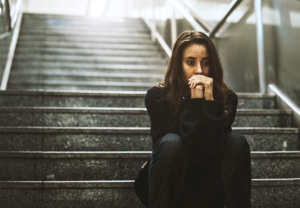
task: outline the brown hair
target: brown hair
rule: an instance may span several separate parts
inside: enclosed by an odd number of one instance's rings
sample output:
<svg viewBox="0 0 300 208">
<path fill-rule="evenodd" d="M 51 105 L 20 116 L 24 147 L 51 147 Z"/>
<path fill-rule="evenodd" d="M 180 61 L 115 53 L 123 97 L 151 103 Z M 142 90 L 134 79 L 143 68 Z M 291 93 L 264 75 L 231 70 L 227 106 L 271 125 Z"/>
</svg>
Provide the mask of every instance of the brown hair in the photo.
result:
<svg viewBox="0 0 300 208">
<path fill-rule="evenodd" d="M 173 47 L 172 54 L 165 75 L 164 81 L 156 84 L 156 86 L 161 88 L 167 92 L 165 98 L 169 105 L 172 111 L 174 116 L 178 111 L 183 100 L 183 98 L 187 85 L 182 67 L 182 55 L 184 48 L 191 44 L 205 44 L 207 48 L 208 52 L 210 68 L 209 73 L 209 77 L 213 78 L 213 93 L 214 99 L 223 102 L 225 102 L 227 98 L 227 89 L 230 88 L 224 81 L 223 76 L 223 69 L 215 46 L 211 39 L 203 33 L 198 31 L 185 31 L 179 35 Z M 229 114 L 231 110 L 231 106 L 225 106 L 226 114 Z"/>
</svg>

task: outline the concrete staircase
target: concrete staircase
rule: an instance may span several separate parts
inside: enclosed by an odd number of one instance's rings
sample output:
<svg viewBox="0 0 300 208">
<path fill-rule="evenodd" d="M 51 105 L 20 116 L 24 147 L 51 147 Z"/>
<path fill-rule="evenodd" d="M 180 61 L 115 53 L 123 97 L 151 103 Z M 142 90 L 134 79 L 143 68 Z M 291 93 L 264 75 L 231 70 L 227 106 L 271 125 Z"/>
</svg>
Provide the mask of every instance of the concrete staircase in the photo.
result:
<svg viewBox="0 0 300 208">
<path fill-rule="evenodd" d="M 36 89 L 59 90 L 145 90 L 162 78 L 167 61 L 159 51 L 159 47 L 151 43 L 149 30 L 143 21 L 136 19 L 106 19 L 100 20 L 78 17 L 67 17 L 51 15 L 41 15 L 25 14 L 23 19 L 13 65 L 8 85 L 8 89 Z"/>
<path fill-rule="evenodd" d="M 144 104 L 145 90 L 150 87 L 162 77 L 166 62 L 157 45 L 151 43 L 148 30 L 141 20 L 124 19 L 122 24 L 108 19 L 104 21 L 51 15 L 40 15 L 24 14 L 21 31 L 9 84 L 9 91 L 0 91 L 0 207 L 123 207 L 143 207 L 136 196 L 133 187 L 133 181 L 142 165 L 151 154 L 151 137 L 149 133 L 150 122 Z M 239 107 L 233 130 L 245 135 L 251 147 L 252 167 L 252 207 L 272 208 L 277 207 L 300 207 L 300 165 L 299 128 L 291 128 L 291 111 L 275 109 L 275 98 L 271 95 L 238 93 L 239 101 L 245 103 Z"/>
</svg>

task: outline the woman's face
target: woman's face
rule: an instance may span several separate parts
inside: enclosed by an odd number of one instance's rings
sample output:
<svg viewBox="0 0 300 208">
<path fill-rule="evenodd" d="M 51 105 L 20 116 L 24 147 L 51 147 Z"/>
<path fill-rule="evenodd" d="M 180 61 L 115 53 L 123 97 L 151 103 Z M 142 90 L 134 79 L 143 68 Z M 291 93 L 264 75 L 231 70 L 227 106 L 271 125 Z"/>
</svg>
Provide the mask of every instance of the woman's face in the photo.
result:
<svg viewBox="0 0 300 208">
<path fill-rule="evenodd" d="M 188 81 L 188 79 L 195 75 L 201 75 L 208 76 L 210 68 L 209 67 L 209 60 L 207 48 L 205 44 L 191 44 L 184 48 L 182 55 L 182 68 L 185 75 L 186 80 Z"/>
</svg>

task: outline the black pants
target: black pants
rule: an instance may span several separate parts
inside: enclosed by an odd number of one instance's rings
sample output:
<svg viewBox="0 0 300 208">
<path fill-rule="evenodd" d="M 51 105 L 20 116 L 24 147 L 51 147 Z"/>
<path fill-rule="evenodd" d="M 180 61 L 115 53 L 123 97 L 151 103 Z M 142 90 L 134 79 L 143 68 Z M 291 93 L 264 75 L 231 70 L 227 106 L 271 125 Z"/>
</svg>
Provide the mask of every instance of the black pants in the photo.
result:
<svg viewBox="0 0 300 208">
<path fill-rule="evenodd" d="M 187 151 L 184 149 L 179 135 L 170 133 L 161 138 L 153 147 L 152 154 L 150 158 L 149 181 L 149 208 L 156 208 L 183 207 L 189 207 L 185 202 L 184 205 L 179 205 L 178 198 L 182 195 L 182 191 L 184 191 L 186 173 L 189 166 L 189 161 Z M 250 201 L 251 191 L 251 171 L 250 148 L 245 137 L 238 133 L 233 131 L 226 132 L 227 144 L 220 156 L 219 169 L 220 170 L 216 180 L 220 181 L 220 191 L 224 200 L 221 208 L 226 205 L 226 208 L 247 208 L 251 207 Z"/>
</svg>

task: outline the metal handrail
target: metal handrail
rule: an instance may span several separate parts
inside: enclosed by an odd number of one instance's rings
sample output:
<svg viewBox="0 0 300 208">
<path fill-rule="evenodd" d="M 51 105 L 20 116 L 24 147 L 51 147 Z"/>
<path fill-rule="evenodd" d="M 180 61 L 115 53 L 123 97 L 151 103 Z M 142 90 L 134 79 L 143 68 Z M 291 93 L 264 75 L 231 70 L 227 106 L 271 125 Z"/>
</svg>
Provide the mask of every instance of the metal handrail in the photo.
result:
<svg viewBox="0 0 300 208">
<path fill-rule="evenodd" d="M 201 26 L 208 34 L 211 38 L 215 36 L 215 35 L 220 29 L 223 26 L 227 19 L 231 14 L 237 7 L 242 1 L 243 0 L 233 0 L 227 8 L 226 11 L 221 19 L 216 25 L 216 26 L 212 28 L 208 23 L 197 15 L 184 1 L 180 0 L 180 2 L 192 12 L 194 17 L 193 18 L 197 19 L 199 22 Z M 196 29 L 195 27 L 194 29 Z"/>
<path fill-rule="evenodd" d="M 195 30 L 203 32 L 207 34 L 207 33 L 203 27 L 199 25 L 197 21 L 183 8 L 179 5 L 177 1 L 173 0 L 169 0 L 169 1 L 172 5 L 172 6 L 178 10 L 189 23 Z"/>
<path fill-rule="evenodd" d="M 19 0 L 17 4 L 19 3 L 18 9 L 17 6 L 14 13 L 14 15 L 18 15 L 16 17 L 16 22 L 14 23 L 15 28 L 14 28 L 12 37 L 8 53 L 7 59 L 3 73 L 0 90 L 6 90 L 9 77 L 13 59 L 19 35 L 20 28 L 23 14 L 23 11 L 21 6 L 22 4 L 22 0 Z"/>
<path fill-rule="evenodd" d="M 11 32 L 12 30 L 15 26 L 17 19 L 19 13 L 21 8 L 22 0 L 18 0 L 13 11 L 11 11 L 10 5 L 8 0 L 5 0 L 6 14 L 7 27 L 8 32 L 3 32 L 5 33 L 0 34 L 0 40 L 2 40 L 8 37 L 13 32 Z"/>
<path fill-rule="evenodd" d="M 10 31 L 12 30 L 11 26 L 11 22 L 10 9 L 10 5 L 8 0 L 5 0 L 5 4 L 6 14 L 7 28 L 8 26 L 7 30 Z"/>
<path fill-rule="evenodd" d="M 280 91 L 278 87 L 273 84 L 269 84 L 268 87 L 269 92 L 271 93 L 275 93 L 276 97 L 277 95 L 276 103 L 277 107 L 281 108 L 280 109 L 284 108 L 285 109 L 287 108 L 292 110 L 292 126 L 300 127 L 300 108 L 291 100 L 281 91 Z"/>
<path fill-rule="evenodd" d="M 196 21 L 194 17 L 181 6 L 178 1 L 185 6 L 189 8 L 186 4 L 181 1 L 183 0 L 169 0 L 172 6 L 173 11 L 171 12 L 173 13 L 171 21 L 171 31 L 172 45 L 174 44 L 177 36 L 176 30 L 175 25 L 176 27 L 176 21 L 174 13 L 174 8 L 180 12 L 181 14 L 195 30 L 203 32 L 210 37 L 214 37 L 219 30 L 223 26 L 227 19 L 243 0 L 233 0 L 227 8 L 221 20 L 217 24 L 214 28 L 210 29 L 207 23 L 198 17 L 197 19 L 200 23 L 200 24 Z M 266 93 L 266 84 L 264 62 L 264 52 L 263 39 L 264 37 L 263 32 L 262 13 L 262 9 L 261 0 L 254 0 L 255 7 L 255 11 L 257 20 L 256 26 L 257 30 L 258 60 L 259 78 L 260 89 L 261 93 Z M 157 34 L 154 15 L 155 3 L 154 5 L 155 0 L 152 0 L 153 4 L 153 10 L 152 25 L 148 25 L 151 30 L 152 36 L 152 40 L 155 41 Z M 165 49 L 167 47 L 163 47 L 166 53 L 169 54 L 170 49 Z M 165 41 L 162 40 L 164 45 L 166 45 Z M 158 33 L 159 37 L 162 36 Z"/>
<path fill-rule="evenodd" d="M 13 14 L 11 18 L 11 26 L 13 29 L 16 23 L 17 19 L 17 18 L 21 8 L 22 0 L 18 0 L 15 6 L 15 8 Z"/>
<path fill-rule="evenodd" d="M 198 21 L 205 31 L 206 30 L 208 32 L 212 30 L 212 26 L 204 20 L 195 12 L 193 8 L 190 7 L 186 2 L 187 1 L 180 0 L 180 1 L 188 10 L 194 18 L 195 19 Z"/>
<path fill-rule="evenodd" d="M 260 91 L 263 93 L 266 93 L 266 87 L 265 70 L 265 66 L 264 47 L 264 34 L 263 30 L 262 13 L 262 7 L 261 0 L 254 0 L 255 10 L 256 22 L 256 26 L 257 46 L 257 50 L 258 62 L 259 82 Z"/>
<path fill-rule="evenodd" d="M 227 19 L 230 15 L 237 7 L 242 1 L 243 0 L 233 0 L 230 4 L 226 10 L 226 12 L 225 12 L 223 17 L 222 18 L 213 29 L 209 32 L 209 36 L 212 37 L 216 36 L 215 35 L 224 24 L 225 23 Z"/>
</svg>

